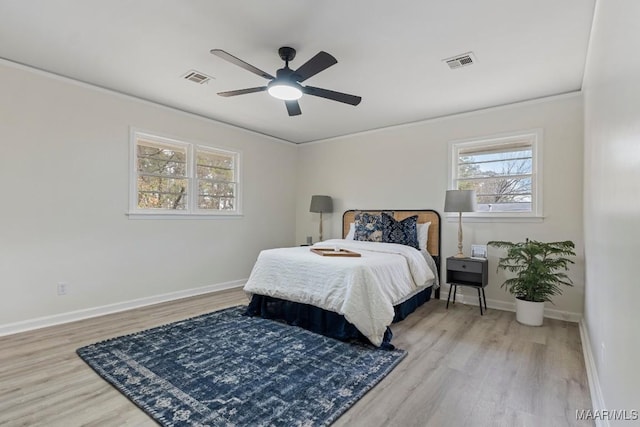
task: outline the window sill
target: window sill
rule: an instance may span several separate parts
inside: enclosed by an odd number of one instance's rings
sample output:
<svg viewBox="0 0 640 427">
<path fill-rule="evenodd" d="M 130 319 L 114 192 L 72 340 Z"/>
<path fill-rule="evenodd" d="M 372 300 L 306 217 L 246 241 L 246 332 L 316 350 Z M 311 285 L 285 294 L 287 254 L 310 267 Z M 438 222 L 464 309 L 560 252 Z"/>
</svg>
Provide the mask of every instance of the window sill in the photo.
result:
<svg viewBox="0 0 640 427">
<path fill-rule="evenodd" d="M 532 215 L 515 215 L 495 213 L 493 214 L 480 214 L 476 213 L 472 214 L 467 214 L 463 213 L 462 218 L 463 223 L 531 223 L 540 223 L 544 221 L 544 216 Z M 446 218 L 447 222 L 458 222 L 458 214 L 454 213 L 447 213 Z"/>
<path fill-rule="evenodd" d="M 188 219 L 202 220 L 213 219 L 217 220 L 222 219 L 241 219 L 244 215 L 241 213 L 218 213 L 214 214 L 208 213 L 175 213 L 139 212 L 126 212 L 125 214 L 130 219 L 140 220 L 149 219 L 178 220 L 177 219 L 183 220 Z"/>
</svg>

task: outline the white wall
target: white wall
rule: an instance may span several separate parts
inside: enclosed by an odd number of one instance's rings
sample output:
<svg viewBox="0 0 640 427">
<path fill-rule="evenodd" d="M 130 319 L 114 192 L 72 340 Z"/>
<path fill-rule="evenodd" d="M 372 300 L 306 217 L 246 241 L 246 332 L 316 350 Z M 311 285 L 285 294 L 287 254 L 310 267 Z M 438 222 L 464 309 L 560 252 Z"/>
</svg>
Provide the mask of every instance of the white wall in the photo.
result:
<svg viewBox="0 0 640 427">
<path fill-rule="evenodd" d="M 640 358 L 640 278 L 637 265 L 638 261 L 640 234 L 640 58 L 632 53 L 640 50 L 640 28 L 637 23 L 640 16 L 640 3 L 634 0 L 620 0 L 613 2 L 598 0 L 584 86 L 585 122 L 585 250 L 587 262 L 586 275 L 585 320 L 604 401 L 595 403 L 608 410 L 640 410 L 640 370 L 637 365 Z M 620 425 L 639 424 L 633 423 L 620 422 Z"/>
<path fill-rule="evenodd" d="M 294 244 L 296 146 L 170 109 L 5 63 L 0 63 L 0 181 L 2 185 L 0 224 L 0 326 L 31 319 L 239 280 L 247 278 L 260 249 Z M 231 147 L 243 152 L 244 216 L 236 219 L 192 220 L 132 220 L 127 218 L 129 179 L 129 126 L 208 144 Z M 56 283 L 62 281 L 69 283 L 69 295 L 56 296 Z"/>
<path fill-rule="evenodd" d="M 570 272 L 576 286 L 567 289 L 561 297 L 555 298 L 555 306 L 548 304 L 548 308 L 575 314 L 571 318 L 575 320 L 583 311 L 584 268 L 582 227 L 583 127 L 581 94 L 575 94 L 482 111 L 302 145 L 299 156 L 296 241 L 301 244 L 309 234 L 318 240 L 318 214 L 308 213 L 311 194 L 326 194 L 334 197 L 334 213 L 325 216 L 325 237 L 341 237 L 341 213 L 348 209 L 434 209 L 442 212 L 447 181 L 448 141 L 536 128 L 544 129 L 544 221 L 537 223 L 464 223 L 466 254 L 471 243 L 483 244 L 490 240 L 522 240 L 527 237 L 542 240 L 573 240 L 577 246 L 576 264 Z M 495 269 L 496 257 L 491 255 L 490 284 L 486 291 L 488 302 L 506 308 L 511 306 L 513 298 L 499 287 L 504 275 L 497 276 Z M 443 220 L 443 254 L 448 257 L 457 251 L 457 221 L 450 222 Z M 465 289 L 469 296 L 474 290 Z"/>
</svg>

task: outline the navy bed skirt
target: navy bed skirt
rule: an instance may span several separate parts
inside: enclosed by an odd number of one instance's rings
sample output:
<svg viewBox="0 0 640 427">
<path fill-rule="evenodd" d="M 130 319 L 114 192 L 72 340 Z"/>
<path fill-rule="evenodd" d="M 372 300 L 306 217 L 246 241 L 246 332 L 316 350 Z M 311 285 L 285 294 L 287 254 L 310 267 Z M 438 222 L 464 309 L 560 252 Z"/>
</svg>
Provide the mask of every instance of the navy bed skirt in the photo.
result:
<svg viewBox="0 0 640 427">
<path fill-rule="evenodd" d="M 295 325 L 314 332 L 344 341 L 355 340 L 370 342 L 357 328 L 338 313 L 327 311 L 311 305 L 288 301 L 272 297 L 254 294 L 245 313 L 250 316 L 258 316 L 269 319 L 281 320 L 291 325 Z M 401 321 L 423 304 L 430 300 L 433 287 L 428 287 L 408 300 L 394 307 L 395 313 L 393 323 Z M 390 343 L 392 336 L 391 330 L 387 327 L 381 348 L 391 349 L 395 348 Z"/>
</svg>

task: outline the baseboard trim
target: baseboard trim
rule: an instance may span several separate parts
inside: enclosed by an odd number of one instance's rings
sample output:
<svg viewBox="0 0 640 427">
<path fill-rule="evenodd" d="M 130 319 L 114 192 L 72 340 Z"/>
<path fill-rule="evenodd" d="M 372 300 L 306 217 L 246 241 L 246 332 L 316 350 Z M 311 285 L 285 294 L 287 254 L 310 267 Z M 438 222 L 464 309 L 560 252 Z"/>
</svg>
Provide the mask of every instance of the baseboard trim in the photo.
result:
<svg viewBox="0 0 640 427">
<path fill-rule="evenodd" d="M 4 336 L 76 321 L 133 309 L 155 304 L 176 300 L 213 292 L 237 288 L 243 286 L 247 279 L 243 279 L 221 283 L 163 294 L 101 306 L 48 316 L 2 325 L 0 325 L 0 336 Z"/>
<path fill-rule="evenodd" d="M 585 364 L 592 404 L 592 410 L 601 412 L 607 409 L 604 400 L 600 384 L 594 357 L 593 354 L 587 327 L 583 318 L 579 323 L 579 328 Z M 595 419 L 596 427 L 609 427 L 610 423 L 605 417 Z"/>
<path fill-rule="evenodd" d="M 544 317 L 548 318 L 561 320 L 578 323 L 582 320 L 582 314 L 578 313 L 548 308 L 545 305 Z M 508 302 L 500 300 L 496 300 L 487 298 L 487 308 L 515 312 L 515 302 Z M 459 286 L 456 295 L 456 301 L 465 304 L 478 306 L 478 302 L 477 295 L 465 295 L 461 292 L 462 286 Z M 440 298 L 446 301 L 448 294 L 449 288 L 444 285 L 441 289 Z"/>
</svg>

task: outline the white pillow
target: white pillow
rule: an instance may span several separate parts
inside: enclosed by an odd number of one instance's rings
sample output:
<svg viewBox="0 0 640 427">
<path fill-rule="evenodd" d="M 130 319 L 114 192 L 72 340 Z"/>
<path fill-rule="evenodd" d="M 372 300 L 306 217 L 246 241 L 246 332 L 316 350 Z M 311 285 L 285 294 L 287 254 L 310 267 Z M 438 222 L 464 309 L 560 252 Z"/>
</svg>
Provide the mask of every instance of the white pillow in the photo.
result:
<svg viewBox="0 0 640 427">
<path fill-rule="evenodd" d="M 431 222 L 427 222 L 425 223 L 421 223 L 417 224 L 417 233 L 419 248 L 422 250 L 427 250 L 428 236 L 429 228 L 431 224 Z"/>
<path fill-rule="evenodd" d="M 355 234 L 355 223 L 350 223 L 350 226 L 349 231 L 346 236 L 345 239 L 346 240 L 354 240 Z"/>
</svg>

